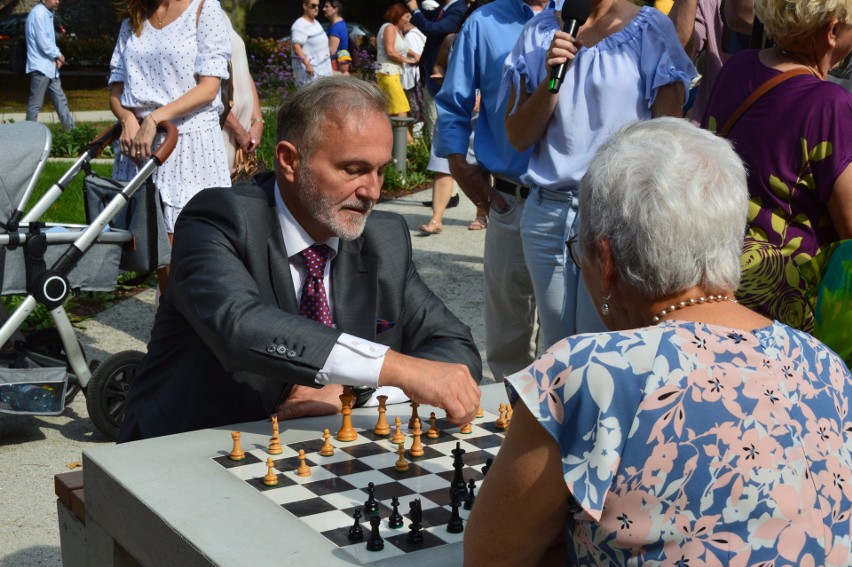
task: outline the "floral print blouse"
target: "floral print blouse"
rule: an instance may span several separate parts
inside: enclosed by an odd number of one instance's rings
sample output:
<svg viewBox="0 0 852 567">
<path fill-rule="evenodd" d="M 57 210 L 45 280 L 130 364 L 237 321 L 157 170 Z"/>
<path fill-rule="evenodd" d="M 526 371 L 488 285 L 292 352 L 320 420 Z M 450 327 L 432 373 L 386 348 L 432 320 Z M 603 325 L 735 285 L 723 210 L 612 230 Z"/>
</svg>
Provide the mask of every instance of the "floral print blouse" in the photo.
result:
<svg viewBox="0 0 852 567">
<path fill-rule="evenodd" d="M 852 565 L 852 444 L 846 435 L 852 428 L 849 412 L 852 374 L 833 352 L 808 335 L 777 322 L 750 332 L 685 321 L 667 321 L 653 327 L 570 337 L 554 345 L 529 368 L 508 378 L 509 384 L 562 449 L 564 479 L 574 499 L 566 533 L 570 565 L 637 565 L 647 563 L 667 565 Z"/>
<path fill-rule="evenodd" d="M 741 303 L 771 318 L 808 332 L 814 332 L 814 322 L 811 284 L 801 269 L 838 239 L 828 208 L 836 181 L 852 162 L 852 94 L 840 86 L 810 75 L 800 75 L 785 81 L 766 93 L 743 114 L 727 136 L 746 165 L 750 197 L 747 229 L 742 258 L 742 280 L 736 295 Z M 715 83 L 703 125 L 713 131 L 720 129 L 741 103 L 757 88 L 781 73 L 762 64 L 757 49 L 738 53 L 725 63 Z"/>
</svg>

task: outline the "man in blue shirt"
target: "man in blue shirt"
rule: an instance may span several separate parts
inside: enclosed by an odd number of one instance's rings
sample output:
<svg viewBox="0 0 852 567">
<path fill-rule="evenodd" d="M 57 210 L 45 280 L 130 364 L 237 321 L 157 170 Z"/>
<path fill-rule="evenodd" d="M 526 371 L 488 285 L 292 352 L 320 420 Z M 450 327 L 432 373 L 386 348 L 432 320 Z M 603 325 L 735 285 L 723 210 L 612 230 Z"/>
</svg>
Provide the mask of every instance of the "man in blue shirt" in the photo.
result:
<svg viewBox="0 0 852 567">
<path fill-rule="evenodd" d="M 529 365 L 535 359 L 537 330 L 535 302 L 531 280 L 525 264 L 520 233 L 520 218 L 529 188 L 521 185 L 518 178 L 527 170 L 530 152 L 518 153 L 508 142 L 504 124 L 505 104 L 498 104 L 504 63 L 520 34 L 525 23 L 544 8 L 553 6 L 553 0 L 497 0 L 472 12 L 455 42 L 442 88 L 437 97 L 438 121 L 435 145 L 436 154 L 449 159 L 452 176 L 475 205 L 491 203 L 484 255 L 486 359 L 496 381 Z M 469 165 L 465 159 L 471 131 L 471 119 L 478 89 L 481 97 L 474 139 L 474 152 L 478 165 Z"/>
<path fill-rule="evenodd" d="M 56 44 L 53 11 L 59 6 L 60 0 L 42 0 L 31 11 L 27 17 L 25 33 L 27 48 L 26 73 L 30 75 L 31 85 L 26 120 L 36 121 L 44 101 L 45 92 L 49 93 L 52 102 L 64 129 L 69 130 L 75 127 L 59 77 L 59 70 L 66 61 Z"/>
</svg>

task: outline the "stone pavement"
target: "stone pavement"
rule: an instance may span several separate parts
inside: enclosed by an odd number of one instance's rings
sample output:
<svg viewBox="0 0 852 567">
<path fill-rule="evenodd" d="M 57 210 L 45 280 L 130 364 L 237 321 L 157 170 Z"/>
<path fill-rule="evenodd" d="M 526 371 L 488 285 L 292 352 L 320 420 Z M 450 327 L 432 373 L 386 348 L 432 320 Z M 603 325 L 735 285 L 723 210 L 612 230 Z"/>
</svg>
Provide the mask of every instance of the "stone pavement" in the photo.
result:
<svg viewBox="0 0 852 567">
<path fill-rule="evenodd" d="M 107 110 L 102 111 L 77 111 L 72 113 L 75 123 L 111 121 L 116 120 L 111 111 Z M 58 116 L 55 111 L 49 110 L 53 106 L 47 101 L 38 117 L 38 122 L 49 124 L 59 124 Z M 7 122 L 21 122 L 26 120 L 26 114 L 22 112 L 10 112 L 0 111 L 0 123 Z"/>
<path fill-rule="evenodd" d="M 59 566 L 61 559 L 53 483 L 53 475 L 69 471 L 68 464 L 81 461 L 81 451 L 107 442 L 89 421 L 82 393 L 74 401 L 61 416 L 49 417 L 0 415 L 0 567 L 15 567 L 37 565 Z M 421 236 L 417 227 L 429 220 L 431 211 L 421 205 L 419 201 L 431 199 L 430 192 L 427 191 L 378 206 L 382 209 L 402 214 L 410 227 L 415 260 L 422 278 L 470 328 L 484 357 L 484 335 L 482 307 L 482 257 L 485 233 L 465 230 L 476 214 L 473 205 L 464 197 L 459 207 L 448 210 L 444 218 L 444 230 L 441 235 Z M 154 290 L 148 290 L 118 304 L 85 323 L 77 332 L 89 359 L 104 360 L 114 353 L 129 349 L 144 350 L 154 317 Z"/>
</svg>

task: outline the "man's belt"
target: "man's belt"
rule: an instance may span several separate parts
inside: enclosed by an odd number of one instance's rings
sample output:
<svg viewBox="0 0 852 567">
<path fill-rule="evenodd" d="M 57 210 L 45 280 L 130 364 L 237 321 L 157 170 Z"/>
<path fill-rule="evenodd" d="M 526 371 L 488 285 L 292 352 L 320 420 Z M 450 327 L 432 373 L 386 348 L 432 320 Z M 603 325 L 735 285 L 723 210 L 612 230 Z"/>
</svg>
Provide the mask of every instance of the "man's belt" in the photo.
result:
<svg viewBox="0 0 852 567">
<path fill-rule="evenodd" d="M 500 178 L 495 176 L 493 185 L 494 189 L 500 192 L 514 196 L 518 194 L 516 189 L 520 189 L 519 195 L 521 199 L 525 199 L 529 196 L 530 189 L 529 187 Z"/>
</svg>

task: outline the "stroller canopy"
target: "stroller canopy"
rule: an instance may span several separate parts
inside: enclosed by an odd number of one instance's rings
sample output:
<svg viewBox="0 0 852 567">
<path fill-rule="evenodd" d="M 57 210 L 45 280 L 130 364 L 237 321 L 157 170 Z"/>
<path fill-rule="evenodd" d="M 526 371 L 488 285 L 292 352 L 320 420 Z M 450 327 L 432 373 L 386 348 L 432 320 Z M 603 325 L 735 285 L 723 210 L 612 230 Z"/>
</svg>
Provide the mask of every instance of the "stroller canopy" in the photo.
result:
<svg viewBox="0 0 852 567">
<path fill-rule="evenodd" d="M 9 219 L 13 210 L 19 205 L 24 193 L 39 171 L 38 164 L 46 158 L 49 151 L 51 140 L 50 130 L 43 124 L 26 121 L 12 124 L 0 124 L 0 220 L 5 221 Z"/>
</svg>

